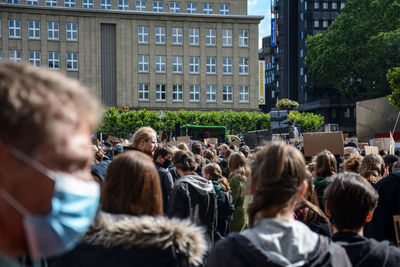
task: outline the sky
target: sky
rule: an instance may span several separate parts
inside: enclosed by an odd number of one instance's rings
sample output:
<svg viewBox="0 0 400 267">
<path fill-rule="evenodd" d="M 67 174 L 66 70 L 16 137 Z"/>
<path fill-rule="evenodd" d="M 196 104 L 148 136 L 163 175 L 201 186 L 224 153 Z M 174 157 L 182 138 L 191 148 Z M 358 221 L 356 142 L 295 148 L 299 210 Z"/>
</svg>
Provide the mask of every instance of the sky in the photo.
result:
<svg viewBox="0 0 400 267">
<path fill-rule="evenodd" d="M 264 19 L 260 22 L 259 27 L 259 48 L 263 47 L 262 46 L 262 37 L 266 37 L 264 36 L 270 35 L 270 16 L 271 0 L 248 0 L 248 15 L 259 15 L 264 16 Z"/>
</svg>

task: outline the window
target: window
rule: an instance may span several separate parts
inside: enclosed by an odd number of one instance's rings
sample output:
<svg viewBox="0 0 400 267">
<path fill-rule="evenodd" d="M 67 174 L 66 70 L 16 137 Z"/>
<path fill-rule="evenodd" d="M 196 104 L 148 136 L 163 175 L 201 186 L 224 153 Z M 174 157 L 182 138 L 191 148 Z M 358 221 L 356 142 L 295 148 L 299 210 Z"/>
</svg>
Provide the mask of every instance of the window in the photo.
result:
<svg viewBox="0 0 400 267">
<path fill-rule="evenodd" d="M 239 61 L 239 74 L 248 74 L 248 58 L 240 58 Z"/>
<path fill-rule="evenodd" d="M 38 67 L 36 68 L 40 68 L 40 51 L 29 51 L 29 62 L 33 64 L 33 66 Z"/>
<path fill-rule="evenodd" d="M 48 52 L 48 68 L 51 69 L 59 69 L 59 52 Z"/>
<path fill-rule="evenodd" d="M 304 82 L 307 83 L 307 74 L 305 74 L 304 77 Z"/>
<path fill-rule="evenodd" d="M 9 20 L 9 38 L 21 38 L 21 21 L 19 20 Z M 13 51 L 15 51 L 14 49 Z"/>
<path fill-rule="evenodd" d="M 146 11 L 146 1 L 141 0 L 137 0 L 136 3 L 136 10 L 139 11 Z"/>
<path fill-rule="evenodd" d="M 9 53 L 9 60 L 12 62 L 16 63 L 21 61 L 21 50 L 10 50 Z"/>
<path fill-rule="evenodd" d="M 149 99 L 149 93 L 148 84 L 138 84 L 138 91 L 139 101 L 148 101 Z"/>
<path fill-rule="evenodd" d="M 165 44 L 165 27 L 156 27 L 155 30 L 155 43 L 158 44 Z"/>
<path fill-rule="evenodd" d="M 306 0 L 304 3 L 304 9 L 307 10 L 308 9 L 308 5 Z"/>
<path fill-rule="evenodd" d="M 214 29 L 206 29 L 206 45 L 209 46 L 215 46 L 216 44 L 216 30 Z"/>
<path fill-rule="evenodd" d="M 182 73 L 183 71 L 183 57 L 181 56 L 174 56 L 172 57 L 173 61 L 172 70 L 174 73 Z"/>
<path fill-rule="evenodd" d="M 46 6 L 57 6 L 57 0 L 46 0 Z"/>
<path fill-rule="evenodd" d="M 223 98 L 223 102 L 232 102 L 233 100 L 233 91 L 232 86 L 223 86 L 223 90 L 222 92 Z"/>
<path fill-rule="evenodd" d="M 148 43 L 148 26 L 138 26 L 138 43 L 142 43 L 143 44 Z"/>
<path fill-rule="evenodd" d="M 182 43 L 182 28 L 172 28 L 172 44 L 177 45 L 181 45 Z"/>
<path fill-rule="evenodd" d="M 166 99 L 166 92 L 165 85 L 163 84 L 157 84 L 156 87 L 156 101 L 165 101 Z"/>
<path fill-rule="evenodd" d="M 190 73 L 199 73 L 199 57 L 190 57 L 189 67 Z"/>
<path fill-rule="evenodd" d="M 182 85 L 173 85 L 173 101 L 183 101 L 183 90 Z"/>
<path fill-rule="evenodd" d="M 38 0 L 28 0 L 26 1 L 27 5 L 38 5 Z"/>
<path fill-rule="evenodd" d="M 70 71 L 77 71 L 78 69 L 78 53 L 67 53 L 67 70 Z"/>
<path fill-rule="evenodd" d="M 337 3 L 336 2 L 332 2 L 332 9 L 336 10 L 337 8 Z"/>
<path fill-rule="evenodd" d="M 220 4 L 220 14 L 227 15 L 229 14 L 229 6 L 230 8 L 229 4 Z"/>
<path fill-rule="evenodd" d="M 301 32 L 300 34 L 302 41 L 304 38 L 304 32 Z"/>
<path fill-rule="evenodd" d="M 148 55 L 138 55 L 138 71 L 141 72 L 148 72 L 149 70 L 149 66 L 148 62 L 149 58 Z"/>
<path fill-rule="evenodd" d="M 300 57 L 303 58 L 304 56 L 304 51 L 302 48 L 300 51 Z"/>
<path fill-rule="evenodd" d="M 180 2 L 170 2 L 170 12 L 173 13 L 179 13 L 180 11 Z"/>
<path fill-rule="evenodd" d="M 17 4 L 20 2 L 17 0 L 8 0 L 8 2 L 6 3 L 13 4 Z"/>
<path fill-rule="evenodd" d="M 206 101 L 209 102 L 216 102 L 216 85 L 207 85 L 206 88 Z"/>
<path fill-rule="evenodd" d="M 166 56 L 156 56 L 156 72 L 163 72 L 161 73 L 166 72 Z"/>
<path fill-rule="evenodd" d="M 40 39 L 40 21 L 28 21 L 28 35 L 29 39 Z"/>
<path fill-rule="evenodd" d="M 303 21 L 304 19 L 304 14 L 302 11 L 300 14 L 300 21 Z"/>
<path fill-rule="evenodd" d="M 78 30 L 77 23 L 66 23 L 66 40 L 69 41 L 77 41 L 78 37 Z"/>
<path fill-rule="evenodd" d="M 111 9 L 111 0 L 101 0 L 101 4 L 100 5 L 101 9 L 105 9 L 108 10 L 106 9 Z"/>
<path fill-rule="evenodd" d="M 190 85 L 190 102 L 199 102 L 200 98 L 200 85 Z"/>
<path fill-rule="evenodd" d="M 215 74 L 216 72 L 216 58 L 214 57 L 207 57 L 206 60 L 206 73 L 209 74 Z"/>
<path fill-rule="evenodd" d="M 199 28 L 190 28 L 189 31 L 189 45 L 199 45 Z"/>
<path fill-rule="evenodd" d="M 212 14 L 213 12 L 213 4 L 209 3 L 205 3 L 203 6 L 203 13 L 206 14 Z"/>
<path fill-rule="evenodd" d="M 350 118 L 350 108 L 346 108 L 344 114 L 344 118 Z"/>
<path fill-rule="evenodd" d="M 223 60 L 222 71 L 223 69 L 223 74 L 232 74 L 232 58 L 230 57 L 224 57 Z"/>
<path fill-rule="evenodd" d="M 129 8 L 129 3 L 128 1 L 130 0 L 119 0 L 118 2 L 118 6 L 119 10 L 128 10 Z"/>
<path fill-rule="evenodd" d="M 240 86 L 239 89 L 239 102 L 242 103 L 248 103 L 249 101 L 249 90 L 248 86 Z"/>
<path fill-rule="evenodd" d="M 67 7 L 76 7 L 76 3 L 75 0 L 64 0 L 64 6 Z"/>
<path fill-rule="evenodd" d="M 326 28 L 328 27 L 328 21 L 327 20 L 323 20 L 323 27 Z"/>
<path fill-rule="evenodd" d="M 341 8 L 342 10 L 345 6 L 345 2 L 341 2 Z"/>
<path fill-rule="evenodd" d="M 222 45 L 225 46 L 232 46 L 232 30 L 230 29 L 223 29 L 222 32 Z"/>
<path fill-rule="evenodd" d="M 328 9 L 328 2 L 323 2 L 323 9 Z"/>
<path fill-rule="evenodd" d="M 163 2 L 161 1 L 153 1 L 153 11 L 156 12 L 163 12 Z"/>
<path fill-rule="evenodd" d="M 0 62 L 2 59 L 2 50 L 0 48 Z"/>
<path fill-rule="evenodd" d="M 332 109 L 331 112 L 331 118 L 336 118 L 337 117 L 337 113 L 336 109 Z"/>
<path fill-rule="evenodd" d="M 187 13 L 194 14 L 192 13 L 196 13 L 196 9 L 197 9 L 196 3 L 187 3 Z"/>
<path fill-rule="evenodd" d="M 58 40 L 59 38 L 59 23 L 57 22 L 48 22 L 48 40 Z"/>
<path fill-rule="evenodd" d="M 300 75 L 304 75 L 304 68 L 302 66 L 300 69 Z"/>
<path fill-rule="evenodd" d="M 83 0 L 83 6 L 84 8 L 88 8 L 90 9 L 94 7 L 93 2 L 93 0 Z"/>
<path fill-rule="evenodd" d="M 314 9 L 319 9 L 319 2 L 314 2 Z"/>
<path fill-rule="evenodd" d="M 248 42 L 249 34 L 248 30 L 239 30 L 239 46 L 242 47 L 248 47 Z"/>
<path fill-rule="evenodd" d="M 319 20 L 314 20 L 314 27 L 319 27 Z"/>
</svg>

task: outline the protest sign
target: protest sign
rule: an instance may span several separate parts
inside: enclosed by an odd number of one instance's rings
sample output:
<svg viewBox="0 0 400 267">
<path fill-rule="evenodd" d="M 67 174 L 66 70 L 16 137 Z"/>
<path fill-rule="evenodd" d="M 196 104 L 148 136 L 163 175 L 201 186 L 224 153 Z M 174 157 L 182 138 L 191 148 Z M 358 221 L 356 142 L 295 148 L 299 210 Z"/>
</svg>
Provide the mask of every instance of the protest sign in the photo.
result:
<svg viewBox="0 0 400 267">
<path fill-rule="evenodd" d="M 373 154 L 373 153 L 378 154 L 379 152 L 379 151 L 378 147 L 374 146 L 364 146 L 365 153 L 366 155 Z"/>
<path fill-rule="evenodd" d="M 357 137 L 347 137 L 346 139 L 345 137 L 345 142 L 346 144 L 350 142 L 353 142 L 358 143 L 359 142 Z"/>
<path fill-rule="evenodd" d="M 217 138 L 206 138 L 208 139 L 204 139 L 204 142 L 206 146 L 210 144 L 215 145 L 217 144 L 218 140 Z"/>
<path fill-rule="evenodd" d="M 369 146 L 369 143 L 363 142 L 359 143 L 358 142 L 358 146 L 360 150 L 360 151 L 364 151 L 365 146 Z"/>
<path fill-rule="evenodd" d="M 108 135 L 107 141 L 112 143 L 115 142 L 113 143 L 118 142 L 116 143 L 120 142 L 119 139 L 115 138 L 115 137 L 110 135 L 109 137 Z"/>
<path fill-rule="evenodd" d="M 384 150 L 388 152 L 390 149 L 390 138 L 377 138 L 373 139 L 373 146 L 379 147 L 378 148 L 378 150 Z"/>
<path fill-rule="evenodd" d="M 188 136 L 180 136 L 182 137 L 177 137 L 177 141 L 181 143 L 184 143 L 188 145 L 190 144 L 190 137 Z"/>
<path fill-rule="evenodd" d="M 333 153 L 335 155 L 343 154 L 344 152 L 343 137 L 343 133 L 340 131 L 336 132 L 325 132 L 305 133 L 303 134 L 304 146 L 304 150 L 305 156 L 312 156 L 316 155 L 323 150 L 326 149 Z"/>
</svg>

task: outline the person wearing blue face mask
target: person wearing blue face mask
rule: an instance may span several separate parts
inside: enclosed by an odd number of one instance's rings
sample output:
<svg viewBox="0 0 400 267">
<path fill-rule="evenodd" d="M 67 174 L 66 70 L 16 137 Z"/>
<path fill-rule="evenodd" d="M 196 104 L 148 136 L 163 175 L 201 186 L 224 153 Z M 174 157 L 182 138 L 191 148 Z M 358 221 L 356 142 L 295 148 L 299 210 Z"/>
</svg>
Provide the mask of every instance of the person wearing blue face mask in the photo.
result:
<svg viewBox="0 0 400 267">
<path fill-rule="evenodd" d="M 99 119 L 98 104 L 77 81 L 65 77 L 59 73 L 36 69 L 30 65 L 7 64 L 0 64 L 0 119 L 1 123 L 0 134 L 0 266 L 21 266 L 17 258 L 29 258 L 36 267 L 43 259 L 59 255 L 73 248 L 81 236 L 87 231 L 97 211 L 99 199 L 99 186 L 93 180 L 90 174 L 90 167 L 93 157 L 90 145 L 90 133 L 95 130 Z"/>
</svg>

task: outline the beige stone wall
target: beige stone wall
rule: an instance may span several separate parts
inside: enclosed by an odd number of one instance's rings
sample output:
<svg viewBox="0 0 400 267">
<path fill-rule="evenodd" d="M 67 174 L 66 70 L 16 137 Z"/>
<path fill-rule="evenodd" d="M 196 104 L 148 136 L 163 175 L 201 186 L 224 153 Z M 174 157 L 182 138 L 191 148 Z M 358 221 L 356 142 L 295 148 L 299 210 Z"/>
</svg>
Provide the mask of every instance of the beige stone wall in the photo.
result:
<svg viewBox="0 0 400 267">
<path fill-rule="evenodd" d="M 117 106 L 128 106 L 132 108 L 163 109 L 183 109 L 215 110 L 224 109 L 247 110 L 258 110 L 258 24 L 261 17 L 241 16 L 213 16 L 177 14 L 163 14 L 75 9 L 57 9 L 38 7 L 18 7 L 0 4 L 1 30 L 0 47 L 3 59 L 8 59 L 9 49 L 18 49 L 22 51 L 22 61 L 29 61 L 28 51 L 41 51 L 41 61 L 42 67 L 47 67 L 48 61 L 47 55 L 48 51 L 60 51 L 60 71 L 65 72 L 68 76 L 78 79 L 91 89 L 92 93 L 100 99 L 101 89 L 100 23 L 110 23 L 116 25 L 116 56 Z M 8 40 L 8 22 L 10 18 L 21 19 L 21 39 Z M 40 30 L 41 40 L 28 40 L 28 20 L 37 20 L 41 21 Z M 66 52 L 76 52 L 79 56 L 79 71 L 66 71 Z M 47 40 L 47 21 L 59 21 L 59 41 L 54 41 Z M 66 22 L 78 22 L 78 42 L 66 41 Z M 149 73 L 138 73 L 137 57 L 143 54 L 149 55 Z M 162 26 L 166 28 L 166 45 L 155 44 L 155 26 Z M 233 75 L 222 75 L 222 57 L 233 57 Z M 189 46 L 189 31 L 191 27 L 200 29 L 200 46 Z M 217 98 L 216 103 L 206 102 L 206 84 L 216 84 Z M 172 45 L 172 27 L 181 27 L 183 31 L 183 45 Z M 189 56 L 198 56 L 200 60 L 200 74 L 189 74 Z M 149 101 L 138 101 L 138 83 L 145 83 L 149 85 Z M 183 56 L 183 74 L 172 73 L 172 56 Z M 200 102 L 189 102 L 189 89 L 192 84 L 200 84 Z M 138 44 L 138 26 L 149 26 L 148 44 Z M 166 84 L 166 102 L 156 102 L 155 84 Z M 166 73 L 155 73 L 155 56 L 166 56 Z M 222 99 L 222 88 L 225 84 L 233 87 L 233 103 L 224 103 Z M 183 85 L 183 102 L 174 102 L 172 98 L 172 88 L 174 84 Z M 232 47 L 222 47 L 222 29 L 232 29 Z M 242 84 L 249 87 L 249 103 L 239 103 L 239 88 Z M 206 32 L 208 28 L 216 29 L 216 46 L 206 46 Z M 249 30 L 249 47 L 239 47 L 239 30 Z M 216 74 L 206 74 L 206 57 L 216 57 Z M 249 58 L 249 75 L 239 75 L 239 58 Z"/>
</svg>

